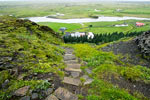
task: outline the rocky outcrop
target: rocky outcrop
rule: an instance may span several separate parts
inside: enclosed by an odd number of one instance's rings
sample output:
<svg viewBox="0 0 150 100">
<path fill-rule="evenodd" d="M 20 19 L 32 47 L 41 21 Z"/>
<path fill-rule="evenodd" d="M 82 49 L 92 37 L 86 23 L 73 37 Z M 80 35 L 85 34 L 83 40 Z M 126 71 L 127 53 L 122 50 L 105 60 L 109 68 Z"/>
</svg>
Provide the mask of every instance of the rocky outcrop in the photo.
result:
<svg viewBox="0 0 150 100">
<path fill-rule="evenodd" d="M 150 31 L 146 31 L 148 32 L 144 32 L 143 34 L 136 38 L 136 42 L 138 46 L 138 47 L 140 50 L 144 58 L 148 59 L 149 61 L 150 59 Z"/>
</svg>

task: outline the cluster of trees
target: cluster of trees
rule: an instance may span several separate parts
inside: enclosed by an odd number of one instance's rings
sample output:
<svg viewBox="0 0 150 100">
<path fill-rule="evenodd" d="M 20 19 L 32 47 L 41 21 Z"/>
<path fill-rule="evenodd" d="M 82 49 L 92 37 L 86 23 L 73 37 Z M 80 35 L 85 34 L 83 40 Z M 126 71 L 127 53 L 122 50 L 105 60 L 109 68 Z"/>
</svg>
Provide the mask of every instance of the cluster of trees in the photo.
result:
<svg viewBox="0 0 150 100">
<path fill-rule="evenodd" d="M 63 38 L 64 42 L 67 43 L 86 43 L 84 42 L 92 43 L 96 43 L 97 44 L 101 42 L 101 43 L 105 43 L 115 41 L 125 37 L 131 37 L 140 35 L 144 32 L 142 31 L 138 32 L 132 32 L 125 34 L 123 32 L 117 33 L 119 32 L 114 32 L 111 34 L 106 34 L 108 33 L 104 34 L 96 34 L 95 33 L 94 38 L 89 38 L 88 40 L 87 35 L 79 37 L 65 36 Z"/>
</svg>

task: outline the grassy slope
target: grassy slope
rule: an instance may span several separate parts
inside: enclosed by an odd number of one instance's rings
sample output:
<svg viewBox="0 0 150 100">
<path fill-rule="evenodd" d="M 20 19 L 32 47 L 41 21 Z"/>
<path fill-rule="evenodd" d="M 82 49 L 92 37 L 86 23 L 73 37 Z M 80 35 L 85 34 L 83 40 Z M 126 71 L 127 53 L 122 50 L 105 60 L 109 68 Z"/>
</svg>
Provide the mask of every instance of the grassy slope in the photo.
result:
<svg viewBox="0 0 150 100">
<path fill-rule="evenodd" d="M 124 56 L 119 55 L 115 55 L 111 52 L 104 52 L 99 49 L 108 44 L 99 45 L 83 44 L 73 44 L 75 45 L 70 44 L 66 45 L 69 46 L 74 47 L 76 56 L 77 56 L 88 63 L 86 67 L 85 65 L 83 68 L 83 71 L 85 68 L 89 68 L 93 70 L 91 75 L 90 73 L 90 76 L 95 79 L 94 80 L 90 86 L 88 87 L 89 91 L 89 93 L 87 97 L 85 98 L 88 100 L 149 100 L 148 98 L 144 97 L 141 93 L 137 92 L 136 92 L 131 95 L 130 94 L 128 90 L 120 89 L 119 87 L 112 84 L 108 81 L 112 78 L 113 75 L 118 81 L 119 77 L 122 77 L 126 79 L 126 81 L 129 79 L 133 81 L 133 82 L 138 81 L 145 82 L 146 84 L 150 84 L 150 80 L 149 79 L 150 75 L 147 73 L 150 73 L 150 69 L 148 68 L 144 68 L 140 66 L 134 66 L 127 63 L 125 63 L 119 60 L 119 59 Z M 119 66 L 118 64 L 119 62 Z"/>
<path fill-rule="evenodd" d="M 40 26 L 36 24 L 29 21 L 18 20 L 18 19 L 10 17 L 0 17 L 0 53 L 1 51 L 0 59 L 3 64 L 1 65 L 6 67 L 5 64 L 10 65 L 12 65 L 12 67 L 16 67 L 20 69 L 22 69 L 18 72 L 23 74 L 20 75 L 25 76 L 27 76 L 34 73 L 41 73 L 41 74 L 53 72 L 55 74 L 63 76 L 63 72 L 59 70 L 64 67 L 64 66 L 62 62 L 62 56 L 63 50 L 57 46 L 55 45 L 59 45 L 62 41 L 56 37 L 53 31 L 54 30 L 49 29 L 49 31 L 47 31 Z M 10 82 L 6 89 L 1 89 L 0 92 L 0 100 L 4 100 L 9 98 L 12 96 L 11 92 L 23 86 L 30 85 L 32 90 L 33 90 L 40 87 L 41 88 L 48 88 L 50 83 L 46 82 L 43 80 L 17 80 L 18 75 L 11 75 L 7 69 L 4 69 L 0 71 L 0 87 L 6 79 L 10 80 Z M 8 59 L 8 58 L 12 58 L 13 59 Z"/>
</svg>

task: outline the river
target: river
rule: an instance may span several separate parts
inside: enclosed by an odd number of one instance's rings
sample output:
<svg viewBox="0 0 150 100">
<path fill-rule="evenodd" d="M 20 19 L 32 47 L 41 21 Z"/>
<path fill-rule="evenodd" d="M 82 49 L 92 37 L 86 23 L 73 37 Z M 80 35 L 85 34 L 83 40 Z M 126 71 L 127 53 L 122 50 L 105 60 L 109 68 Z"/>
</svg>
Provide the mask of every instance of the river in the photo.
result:
<svg viewBox="0 0 150 100">
<path fill-rule="evenodd" d="M 24 19 L 28 19 L 34 22 L 50 22 L 65 23 L 83 23 L 92 22 L 96 22 L 109 21 L 110 22 L 111 21 L 115 21 L 128 20 L 132 20 L 130 19 L 137 20 L 150 20 L 150 18 L 145 18 L 131 17 L 108 17 L 102 16 L 104 17 L 99 17 L 98 19 L 90 18 L 82 18 L 78 19 L 80 18 L 74 19 L 58 19 L 54 18 L 40 17 L 29 17 Z"/>
</svg>

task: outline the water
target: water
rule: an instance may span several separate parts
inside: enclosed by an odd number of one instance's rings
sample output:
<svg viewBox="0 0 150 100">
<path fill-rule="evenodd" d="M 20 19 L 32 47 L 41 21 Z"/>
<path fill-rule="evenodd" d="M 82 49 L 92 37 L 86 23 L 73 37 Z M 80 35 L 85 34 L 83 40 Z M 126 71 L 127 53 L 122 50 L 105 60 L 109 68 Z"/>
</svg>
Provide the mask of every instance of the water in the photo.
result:
<svg viewBox="0 0 150 100">
<path fill-rule="evenodd" d="M 131 17 L 99 17 L 98 19 L 90 18 L 82 18 L 78 19 L 80 18 L 74 19 L 58 19 L 54 18 L 40 17 L 29 17 L 25 19 L 28 19 L 34 22 L 51 22 L 66 23 L 83 23 L 92 22 L 96 22 L 109 21 L 109 22 L 111 21 L 115 21 L 128 20 L 132 20 L 130 19 L 137 20 L 150 20 L 150 18 L 145 18 Z"/>
</svg>

